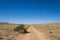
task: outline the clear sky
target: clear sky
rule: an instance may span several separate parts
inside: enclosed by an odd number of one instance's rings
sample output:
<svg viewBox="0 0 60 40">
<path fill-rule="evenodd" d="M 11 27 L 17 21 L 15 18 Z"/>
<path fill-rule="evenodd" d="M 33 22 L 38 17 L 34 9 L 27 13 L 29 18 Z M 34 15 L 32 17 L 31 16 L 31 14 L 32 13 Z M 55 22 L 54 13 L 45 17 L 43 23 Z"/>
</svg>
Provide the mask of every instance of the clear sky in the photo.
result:
<svg viewBox="0 0 60 40">
<path fill-rule="evenodd" d="M 56 22 L 60 22 L 60 0 L 0 0 L 0 22 L 4 22 L 17 23 L 30 24 L 36 24 L 43 23 Z"/>
</svg>

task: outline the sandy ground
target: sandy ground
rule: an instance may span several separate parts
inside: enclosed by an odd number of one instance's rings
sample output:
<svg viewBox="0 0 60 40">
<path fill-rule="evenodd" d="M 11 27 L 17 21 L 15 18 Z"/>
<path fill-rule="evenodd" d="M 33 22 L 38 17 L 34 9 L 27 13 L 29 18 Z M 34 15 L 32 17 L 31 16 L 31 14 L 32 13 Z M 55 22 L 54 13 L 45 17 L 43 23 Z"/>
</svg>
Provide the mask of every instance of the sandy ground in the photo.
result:
<svg viewBox="0 0 60 40">
<path fill-rule="evenodd" d="M 22 38 L 20 35 L 15 38 L 15 40 L 49 40 L 51 39 L 47 39 L 44 35 L 44 34 L 38 31 L 34 28 L 32 26 L 28 29 L 29 33 L 26 33 Z"/>
</svg>

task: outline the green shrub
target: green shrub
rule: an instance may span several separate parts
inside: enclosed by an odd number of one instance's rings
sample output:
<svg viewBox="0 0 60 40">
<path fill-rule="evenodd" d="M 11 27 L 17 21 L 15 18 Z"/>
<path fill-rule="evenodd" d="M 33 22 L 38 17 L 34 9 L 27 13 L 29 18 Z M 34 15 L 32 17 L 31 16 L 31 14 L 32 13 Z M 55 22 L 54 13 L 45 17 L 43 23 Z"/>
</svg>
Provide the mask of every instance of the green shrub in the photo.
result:
<svg viewBox="0 0 60 40">
<path fill-rule="evenodd" d="M 24 24 L 22 24 L 20 25 L 14 29 L 14 30 L 24 34 L 24 33 L 28 33 L 27 30 L 28 29 L 26 29 Z"/>
<path fill-rule="evenodd" d="M 26 25 L 22 24 L 20 25 L 14 29 L 15 31 L 24 30 L 24 26 Z"/>
</svg>

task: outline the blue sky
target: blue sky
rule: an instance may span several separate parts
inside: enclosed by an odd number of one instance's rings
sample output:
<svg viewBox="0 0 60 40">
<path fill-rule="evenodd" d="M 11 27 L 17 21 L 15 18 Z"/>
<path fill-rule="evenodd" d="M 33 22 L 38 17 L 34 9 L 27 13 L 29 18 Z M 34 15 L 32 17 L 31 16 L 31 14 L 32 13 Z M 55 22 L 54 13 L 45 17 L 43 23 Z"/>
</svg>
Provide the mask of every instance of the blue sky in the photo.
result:
<svg viewBox="0 0 60 40">
<path fill-rule="evenodd" d="M 6 22 L 15 23 L 19 23 L 22 24 L 20 23 L 27 24 L 36 24 L 43 23 L 56 22 L 60 22 L 60 0 L 0 0 L 0 22 Z"/>
</svg>

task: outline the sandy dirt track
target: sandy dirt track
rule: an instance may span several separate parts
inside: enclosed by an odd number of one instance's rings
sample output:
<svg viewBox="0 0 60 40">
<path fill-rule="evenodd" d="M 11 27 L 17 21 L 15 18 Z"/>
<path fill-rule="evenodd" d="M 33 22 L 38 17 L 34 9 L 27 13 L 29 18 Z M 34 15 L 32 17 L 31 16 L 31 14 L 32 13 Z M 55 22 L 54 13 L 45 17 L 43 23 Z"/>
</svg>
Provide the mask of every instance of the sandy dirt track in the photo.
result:
<svg viewBox="0 0 60 40">
<path fill-rule="evenodd" d="M 51 39 L 47 39 L 44 35 L 44 34 L 38 31 L 33 27 L 32 26 L 27 30 L 31 33 L 26 33 L 22 38 L 19 36 L 17 36 L 15 40 L 49 40 Z"/>
</svg>

